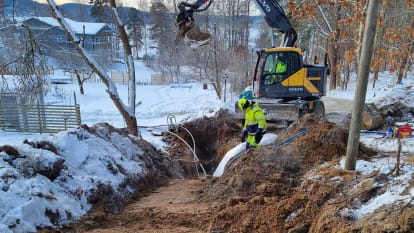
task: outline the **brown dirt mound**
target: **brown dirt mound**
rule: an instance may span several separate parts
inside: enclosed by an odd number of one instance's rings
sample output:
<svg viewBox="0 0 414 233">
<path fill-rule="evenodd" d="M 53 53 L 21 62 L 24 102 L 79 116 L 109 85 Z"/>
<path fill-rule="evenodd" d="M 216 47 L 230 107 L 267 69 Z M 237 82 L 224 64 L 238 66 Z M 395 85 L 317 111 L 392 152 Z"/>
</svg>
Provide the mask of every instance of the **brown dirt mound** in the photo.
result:
<svg viewBox="0 0 414 233">
<path fill-rule="evenodd" d="M 325 163 L 328 168 L 332 162 L 335 163 L 346 153 L 347 131 L 330 122 L 313 115 L 307 115 L 280 133 L 279 139 L 273 144 L 245 152 L 220 178 L 214 178 L 200 193 L 200 199 L 209 202 L 215 202 L 219 201 L 224 204 L 217 205 L 217 210 L 210 222 L 209 232 L 335 232 L 349 225 L 349 221 L 343 221 L 341 216 L 335 218 L 338 205 L 331 205 L 327 202 L 338 197 L 339 202 L 343 201 L 341 190 L 350 187 L 339 182 L 319 182 L 320 165 Z M 325 181 L 340 176 L 351 181 L 353 175 L 340 169 L 327 169 L 320 178 Z M 305 129 L 310 131 L 306 134 L 298 137 L 289 143 L 280 145 L 286 140 Z"/>
<path fill-rule="evenodd" d="M 299 120 L 288 127 L 285 131 L 280 134 L 279 140 L 281 140 L 305 129 L 309 130 L 309 132 L 289 144 L 286 149 L 289 150 L 289 154 L 294 154 L 301 157 L 303 163 L 311 165 L 331 160 L 345 155 L 348 136 L 348 131 L 343 128 L 339 127 L 335 124 L 317 116 L 312 114 L 307 114 Z"/>
<path fill-rule="evenodd" d="M 265 196 L 280 197 L 287 194 L 300 183 L 301 178 L 306 171 L 310 168 L 323 162 L 338 158 L 345 154 L 346 148 L 347 132 L 343 129 L 314 115 L 307 115 L 299 121 L 293 124 L 281 133 L 277 141 L 273 144 L 256 149 L 247 151 L 218 179 L 213 180 L 212 184 L 204 190 L 202 196 L 206 199 L 214 200 L 218 199 L 225 200 L 232 196 L 260 194 Z M 280 143 L 301 131 L 306 129 L 310 131 L 309 132 L 294 139 L 289 143 L 281 146 Z"/>
</svg>

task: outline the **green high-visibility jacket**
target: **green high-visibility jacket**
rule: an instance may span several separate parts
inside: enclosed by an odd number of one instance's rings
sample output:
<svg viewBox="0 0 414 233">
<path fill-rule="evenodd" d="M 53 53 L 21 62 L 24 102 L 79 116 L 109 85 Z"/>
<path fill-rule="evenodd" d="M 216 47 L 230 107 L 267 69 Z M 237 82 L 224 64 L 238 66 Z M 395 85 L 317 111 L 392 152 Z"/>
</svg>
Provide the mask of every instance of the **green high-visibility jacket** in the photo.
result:
<svg viewBox="0 0 414 233">
<path fill-rule="evenodd" d="M 263 128 L 263 130 L 265 130 L 267 126 L 266 120 L 263 111 L 259 106 L 258 103 L 253 102 L 255 103 L 254 104 L 246 109 L 244 129 L 251 135 L 251 134 L 255 134 L 258 128 Z"/>
<path fill-rule="evenodd" d="M 276 65 L 276 73 L 282 73 L 286 72 L 286 68 L 287 69 L 285 64 L 283 62 L 279 61 Z"/>
</svg>

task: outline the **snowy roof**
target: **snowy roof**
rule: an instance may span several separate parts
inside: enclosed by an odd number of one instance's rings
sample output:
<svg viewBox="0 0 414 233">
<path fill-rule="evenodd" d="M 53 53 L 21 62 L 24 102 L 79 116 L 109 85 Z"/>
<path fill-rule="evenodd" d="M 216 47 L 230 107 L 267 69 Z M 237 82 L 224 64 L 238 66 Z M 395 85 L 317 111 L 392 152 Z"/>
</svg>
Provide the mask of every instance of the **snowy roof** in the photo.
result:
<svg viewBox="0 0 414 233">
<path fill-rule="evenodd" d="M 66 22 L 70 25 L 72 30 L 77 34 L 83 34 L 84 32 L 84 26 L 85 28 L 85 34 L 92 35 L 96 34 L 101 30 L 108 24 L 104 23 L 99 23 L 83 22 L 79 22 L 72 20 L 68 18 L 65 18 Z M 61 26 L 57 20 L 55 18 L 51 17 L 33 17 L 33 18 L 50 25 L 52 26 L 56 26 L 60 27 Z"/>
</svg>

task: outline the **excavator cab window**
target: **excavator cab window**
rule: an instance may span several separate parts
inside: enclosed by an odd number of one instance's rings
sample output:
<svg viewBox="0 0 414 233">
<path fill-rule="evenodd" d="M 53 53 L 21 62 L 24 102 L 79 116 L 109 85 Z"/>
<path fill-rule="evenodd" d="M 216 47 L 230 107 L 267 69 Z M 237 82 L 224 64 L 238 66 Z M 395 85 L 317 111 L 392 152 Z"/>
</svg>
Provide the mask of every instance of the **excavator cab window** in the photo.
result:
<svg viewBox="0 0 414 233">
<path fill-rule="evenodd" d="M 298 71 L 303 67 L 303 63 L 302 58 L 298 53 L 294 52 L 289 52 L 290 62 L 290 69 L 289 76 Z"/>
<path fill-rule="evenodd" d="M 298 53 L 290 51 L 285 51 L 281 52 L 267 53 L 264 58 L 264 66 L 262 71 L 263 77 L 262 75 L 263 85 L 271 85 L 282 82 L 285 79 L 289 77 L 302 68 L 303 64 L 301 57 Z"/>
<path fill-rule="evenodd" d="M 290 63 L 288 53 L 284 52 L 276 52 L 274 53 L 268 53 L 265 59 L 263 74 L 264 85 L 272 85 L 278 83 L 279 83 L 288 77 L 289 69 L 290 69 L 289 64 Z"/>
</svg>

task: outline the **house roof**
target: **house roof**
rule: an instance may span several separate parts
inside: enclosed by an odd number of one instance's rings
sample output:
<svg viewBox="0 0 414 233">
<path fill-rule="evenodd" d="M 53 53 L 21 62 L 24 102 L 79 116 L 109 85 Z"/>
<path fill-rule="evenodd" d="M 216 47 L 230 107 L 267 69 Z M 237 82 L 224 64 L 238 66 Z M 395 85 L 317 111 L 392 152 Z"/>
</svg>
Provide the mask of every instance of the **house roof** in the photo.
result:
<svg viewBox="0 0 414 233">
<path fill-rule="evenodd" d="M 85 28 L 85 34 L 91 35 L 95 35 L 96 34 L 105 27 L 108 25 L 105 23 L 97 23 L 83 22 L 79 22 L 72 20 L 68 18 L 65 18 L 66 22 L 70 25 L 71 29 L 77 34 L 83 34 L 84 32 L 84 26 Z M 55 18 L 51 17 L 34 17 L 34 19 L 36 19 L 52 26 L 56 26 L 60 27 L 61 26 Z"/>
</svg>

